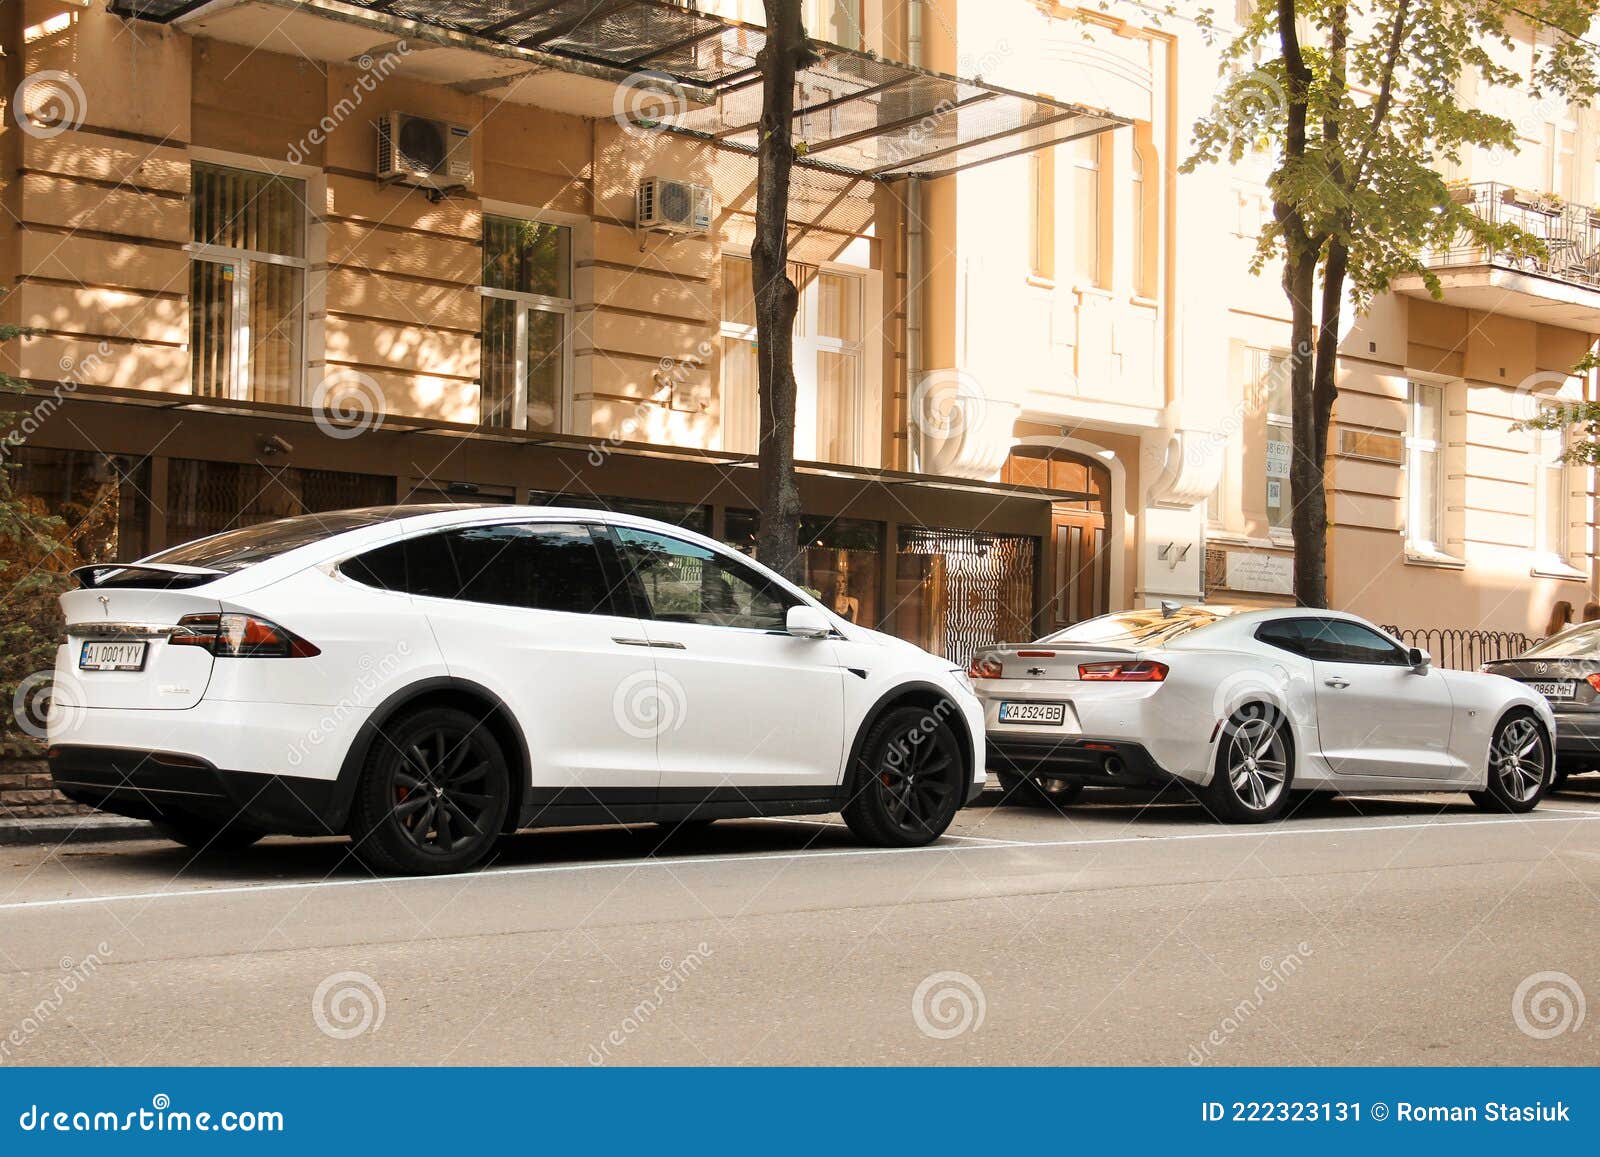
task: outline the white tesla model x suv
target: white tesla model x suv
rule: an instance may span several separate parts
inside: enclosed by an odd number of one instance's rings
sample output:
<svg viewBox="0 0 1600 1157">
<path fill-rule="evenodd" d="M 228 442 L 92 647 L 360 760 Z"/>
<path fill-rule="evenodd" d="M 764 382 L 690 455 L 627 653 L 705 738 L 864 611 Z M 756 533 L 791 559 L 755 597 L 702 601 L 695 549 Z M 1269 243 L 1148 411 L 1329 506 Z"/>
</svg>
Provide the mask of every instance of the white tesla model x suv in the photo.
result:
<svg viewBox="0 0 1600 1157">
<path fill-rule="evenodd" d="M 982 712 L 962 670 L 907 643 L 845 621 L 766 568 L 702 536 L 643 518 L 550 507 L 405 506 L 299 516 L 215 535 L 130 563 L 82 568 L 79 588 L 62 596 L 68 638 L 58 652 L 48 724 L 49 763 L 56 786 L 70 798 L 110 812 L 152 819 L 178 841 L 199 846 L 247 843 L 263 834 L 350 834 L 359 855 L 377 871 L 421 874 L 459 870 L 484 858 L 498 834 L 523 827 L 644 822 L 673 823 L 839 811 L 857 836 L 879 845 L 918 845 L 935 839 L 984 785 Z"/>
<path fill-rule="evenodd" d="M 1293 789 L 1364 793 L 1465 790 L 1484 809 L 1524 813 L 1537 805 L 1551 783 L 1554 718 L 1546 700 L 1525 686 L 1502 676 L 1435 669 L 1425 652 L 1403 646 L 1356 615 L 1306 608 L 1258 611 L 1169 605 L 1093 618 L 1031 644 L 985 648 L 976 654 L 968 671 L 984 703 L 990 765 L 1012 801 L 1069 803 L 1086 785 L 1185 785 L 1220 820 L 1264 822 L 1283 815 Z"/>
</svg>

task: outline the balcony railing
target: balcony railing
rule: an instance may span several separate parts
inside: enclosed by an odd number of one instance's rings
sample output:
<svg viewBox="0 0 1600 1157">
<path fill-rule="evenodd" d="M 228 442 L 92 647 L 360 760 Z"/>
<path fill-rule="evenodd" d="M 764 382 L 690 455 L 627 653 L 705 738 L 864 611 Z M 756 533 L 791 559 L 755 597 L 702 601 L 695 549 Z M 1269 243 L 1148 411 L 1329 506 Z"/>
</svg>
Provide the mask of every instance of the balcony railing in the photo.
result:
<svg viewBox="0 0 1600 1157">
<path fill-rule="evenodd" d="M 1432 252 L 1428 263 L 1434 268 L 1493 265 L 1600 289 L 1600 210 L 1590 206 L 1571 203 L 1554 196 L 1526 191 L 1505 183 L 1487 182 L 1458 186 L 1451 191 L 1455 200 L 1492 225 L 1514 225 L 1542 242 L 1542 254 L 1521 254 L 1479 244 L 1464 232 L 1450 249 Z"/>
</svg>

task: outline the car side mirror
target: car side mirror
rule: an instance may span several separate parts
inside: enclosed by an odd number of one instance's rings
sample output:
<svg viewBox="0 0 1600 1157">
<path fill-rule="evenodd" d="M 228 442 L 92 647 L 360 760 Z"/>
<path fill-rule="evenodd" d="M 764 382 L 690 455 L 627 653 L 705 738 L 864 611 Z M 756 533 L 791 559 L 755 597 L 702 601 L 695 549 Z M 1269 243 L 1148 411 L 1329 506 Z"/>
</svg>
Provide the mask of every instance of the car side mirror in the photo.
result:
<svg viewBox="0 0 1600 1157">
<path fill-rule="evenodd" d="M 789 608 L 786 615 L 785 629 L 789 635 L 801 638 L 818 639 L 828 637 L 833 631 L 832 625 L 822 611 L 807 604 L 799 604 Z"/>
<path fill-rule="evenodd" d="M 1413 647 L 1407 651 L 1408 661 L 1414 673 L 1425 674 L 1431 667 L 1431 655 L 1425 650 Z"/>
</svg>

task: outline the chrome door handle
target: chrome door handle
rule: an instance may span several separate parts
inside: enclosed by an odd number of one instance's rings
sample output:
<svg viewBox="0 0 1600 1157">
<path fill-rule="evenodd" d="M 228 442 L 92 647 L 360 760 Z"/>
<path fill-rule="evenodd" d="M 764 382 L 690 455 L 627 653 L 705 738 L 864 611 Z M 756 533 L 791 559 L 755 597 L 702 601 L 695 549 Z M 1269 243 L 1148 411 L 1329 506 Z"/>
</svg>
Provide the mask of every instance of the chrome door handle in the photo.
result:
<svg viewBox="0 0 1600 1157">
<path fill-rule="evenodd" d="M 679 642 L 671 641 L 654 641 L 642 638 L 622 637 L 613 637 L 614 642 L 623 645 L 662 649 L 686 650 L 685 645 Z"/>
<path fill-rule="evenodd" d="M 1331 688 L 1342 689 L 1349 686 L 1349 682 L 1339 678 L 1331 678 L 1325 680 L 1325 684 Z"/>
</svg>

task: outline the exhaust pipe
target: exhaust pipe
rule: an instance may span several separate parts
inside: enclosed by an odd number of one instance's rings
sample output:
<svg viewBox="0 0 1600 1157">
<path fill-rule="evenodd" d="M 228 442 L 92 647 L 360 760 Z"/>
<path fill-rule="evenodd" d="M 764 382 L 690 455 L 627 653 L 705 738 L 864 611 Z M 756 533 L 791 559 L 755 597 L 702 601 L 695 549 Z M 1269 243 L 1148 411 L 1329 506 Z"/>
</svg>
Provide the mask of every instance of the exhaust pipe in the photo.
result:
<svg viewBox="0 0 1600 1157">
<path fill-rule="evenodd" d="M 1119 757 L 1113 756 L 1108 756 L 1103 763 L 1105 773 L 1109 776 L 1116 777 L 1121 775 L 1125 770 L 1123 762 Z"/>
</svg>

